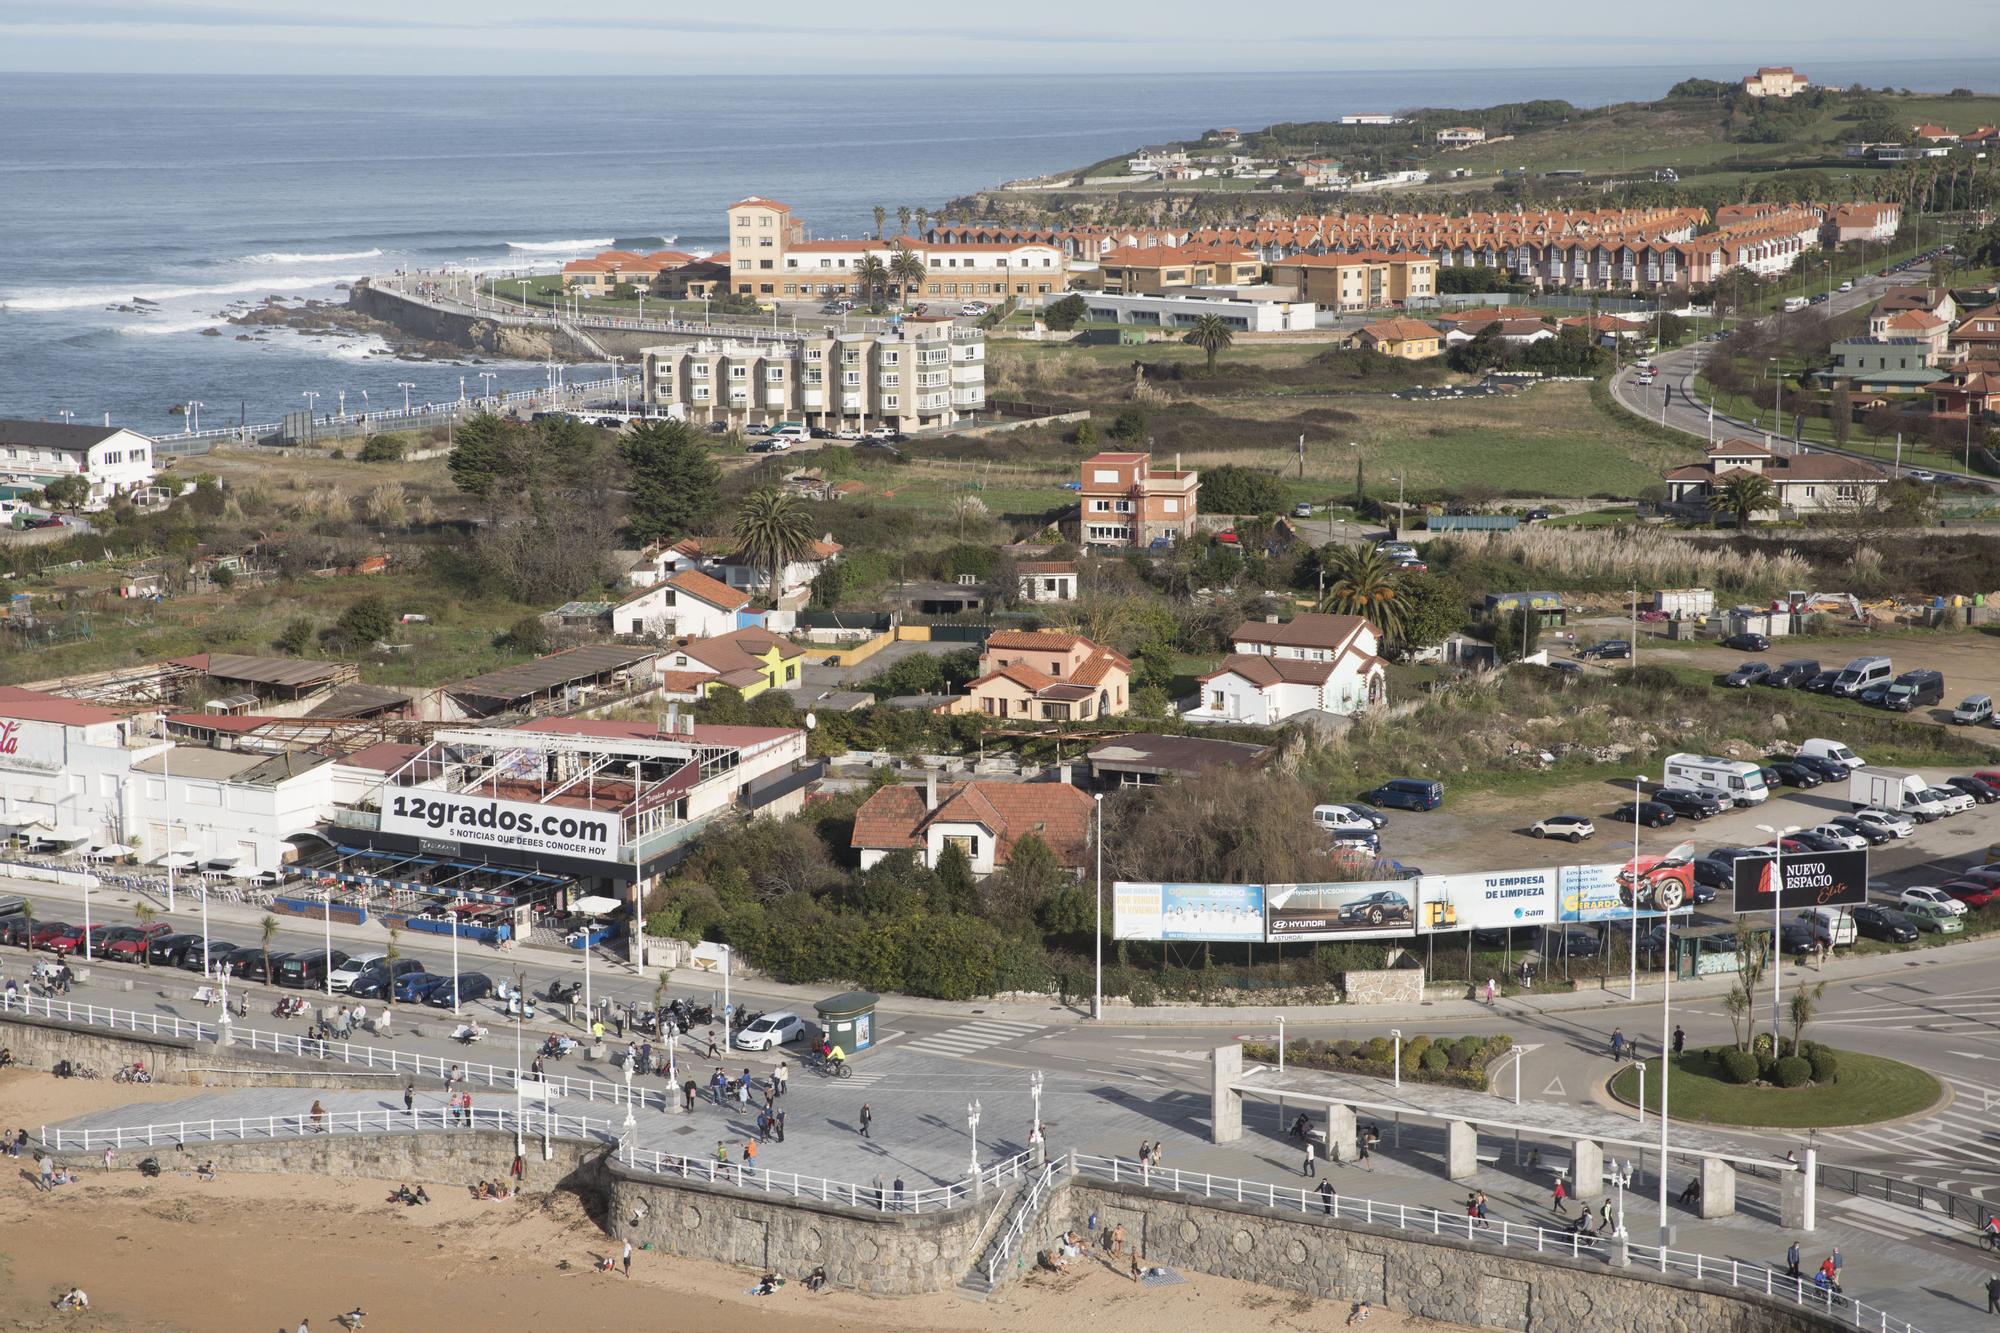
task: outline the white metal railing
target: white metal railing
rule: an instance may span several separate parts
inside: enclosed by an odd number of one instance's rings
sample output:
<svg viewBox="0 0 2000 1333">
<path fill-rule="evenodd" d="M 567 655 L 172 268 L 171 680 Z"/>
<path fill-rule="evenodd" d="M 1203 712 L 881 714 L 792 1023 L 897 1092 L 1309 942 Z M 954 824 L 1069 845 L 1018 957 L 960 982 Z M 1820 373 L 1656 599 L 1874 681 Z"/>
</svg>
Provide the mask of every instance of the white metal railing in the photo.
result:
<svg viewBox="0 0 2000 1333">
<path fill-rule="evenodd" d="M 40 1143 L 51 1152 L 89 1152 L 205 1142 L 213 1143 L 302 1138 L 311 1135 L 411 1133 L 420 1131 L 515 1130 L 517 1118 L 511 1108 L 475 1107 L 469 1112 L 449 1107 L 421 1107 L 410 1110 L 390 1109 L 293 1114 L 280 1116 L 195 1119 L 127 1127 L 40 1130 Z M 608 1120 L 530 1111 L 520 1117 L 521 1133 L 611 1142 L 618 1138 L 617 1128 Z"/>
<path fill-rule="evenodd" d="M 567 1075 L 523 1073 L 514 1067 L 397 1050 L 329 1038 L 317 1039 L 294 1033 L 268 1031 L 231 1024 L 233 1047 L 357 1066 L 389 1075 L 419 1076 L 511 1090 L 518 1079 L 550 1088 L 554 1097 L 664 1110 L 674 1089 Z M 24 995 L 10 997 L 0 991 L 0 1012 L 16 1011 L 63 1022 L 207 1042 L 219 1040 L 218 1024 Z M 504 1026 L 486 1030 L 505 1032 Z"/>
<path fill-rule="evenodd" d="M 1075 1175 L 1211 1199 L 1262 1206 L 1331 1221 L 1346 1220 L 1579 1259 L 1594 1258 L 1611 1263 L 1614 1238 L 1601 1234 L 1586 1238 L 1577 1232 L 1442 1212 L 1434 1208 L 1345 1197 L 1334 1190 L 1328 1192 L 1144 1165 L 1119 1159 L 1071 1153 L 1069 1159 Z M 1708 1257 L 1698 1253 L 1616 1241 L 1627 1248 L 1635 1275 L 1641 1265 L 1664 1273 L 1670 1271 L 1805 1306 L 1882 1333 L 1922 1333 L 1916 1327 L 1854 1299 L 1781 1274 L 1771 1265 Z"/>
<path fill-rule="evenodd" d="M 937 1212 L 960 1206 L 986 1189 L 1017 1177 L 1027 1162 L 1026 1152 L 981 1170 L 978 1189 L 971 1178 L 939 1186 L 900 1190 L 874 1183 L 866 1185 L 761 1168 L 752 1162 L 715 1160 L 655 1151 L 626 1143 L 617 1151 L 618 1160 L 634 1170 L 752 1192 L 839 1204 L 881 1212 Z"/>
<path fill-rule="evenodd" d="M 986 1279 L 989 1285 L 996 1281 L 998 1272 L 1004 1267 L 1053 1186 L 1060 1171 L 1060 1161 L 1050 1161 L 1037 1173 L 989 1250 L 985 1270 Z"/>
</svg>

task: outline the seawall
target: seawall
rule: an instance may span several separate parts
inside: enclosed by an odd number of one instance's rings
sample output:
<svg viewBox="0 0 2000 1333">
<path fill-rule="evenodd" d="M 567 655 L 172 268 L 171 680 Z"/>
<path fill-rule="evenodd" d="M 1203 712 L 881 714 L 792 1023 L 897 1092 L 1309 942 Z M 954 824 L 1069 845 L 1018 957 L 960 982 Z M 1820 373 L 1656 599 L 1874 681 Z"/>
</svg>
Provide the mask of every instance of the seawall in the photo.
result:
<svg viewBox="0 0 2000 1333">
<path fill-rule="evenodd" d="M 545 324 L 521 325 L 438 308 L 362 281 L 354 283 L 348 293 L 349 306 L 416 339 L 450 344 L 470 351 L 508 359 L 595 362 L 601 360 L 597 353 Z M 636 362 L 642 349 L 664 341 L 660 334 L 624 333 L 594 329 L 589 334 L 607 352 Z"/>
</svg>

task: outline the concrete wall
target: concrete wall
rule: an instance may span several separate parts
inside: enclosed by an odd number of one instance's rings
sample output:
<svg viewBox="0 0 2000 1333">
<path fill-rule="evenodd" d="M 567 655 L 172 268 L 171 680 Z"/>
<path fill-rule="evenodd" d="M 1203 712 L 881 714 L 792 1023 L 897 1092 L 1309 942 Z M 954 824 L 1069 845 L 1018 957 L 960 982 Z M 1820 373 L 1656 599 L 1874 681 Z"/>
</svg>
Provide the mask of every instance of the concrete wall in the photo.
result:
<svg viewBox="0 0 2000 1333">
<path fill-rule="evenodd" d="M 1417 968 L 1349 971 L 1342 974 L 1341 983 L 1345 1002 L 1353 1004 L 1416 1004 L 1422 1002 L 1424 991 L 1424 972 Z"/>
<path fill-rule="evenodd" d="M 1591 1260 L 1573 1261 L 1444 1238 L 1420 1239 L 1410 1233 L 1348 1222 L 1315 1222 L 1253 1205 L 1169 1198 L 1109 1182 L 1071 1180 L 1043 1230 L 1051 1235 L 1065 1225 L 1082 1230 L 1094 1214 L 1101 1229 L 1121 1223 L 1148 1263 L 1223 1276 L 1340 1301 L 1370 1300 L 1389 1309 L 1462 1324 L 1539 1333 L 1574 1333 L 1580 1329 L 1642 1328 L 1658 1333 L 1792 1333 L 1841 1326 L 1779 1302 L 1670 1275 L 1645 1277 Z M 1047 1244 L 1046 1236 L 1029 1236 L 1023 1248 Z"/>
<path fill-rule="evenodd" d="M 167 1143 L 151 1148 L 131 1146 L 120 1153 L 121 1165 L 134 1164 L 147 1155 L 156 1156 L 165 1170 L 185 1169 L 212 1159 L 220 1171 L 323 1176 L 357 1176 L 391 1182 L 423 1183 L 435 1194 L 439 1188 L 465 1188 L 482 1179 L 506 1178 L 515 1154 L 515 1139 L 508 1133 L 481 1130 L 450 1133 L 344 1135 L 312 1135 L 289 1139 L 191 1144 L 183 1153 Z M 558 1139 L 550 1142 L 551 1157 L 544 1161 L 540 1139 L 530 1135 L 523 1158 L 524 1188 L 539 1191 L 563 1188 L 579 1189 L 589 1205 L 596 1201 L 603 1145 Z"/>
<path fill-rule="evenodd" d="M 11 1049 L 17 1062 L 26 1067 L 47 1070 L 63 1059 L 93 1067 L 106 1077 L 119 1067 L 142 1061 L 155 1082 L 209 1087 L 392 1088 L 398 1090 L 413 1077 L 407 1072 L 374 1071 L 333 1062 L 322 1063 L 205 1042 L 68 1025 L 17 1013 L 0 1013 L 0 1043 Z M 415 1078 L 420 1087 L 440 1086 L 437 1079 Z"/>
</svg>

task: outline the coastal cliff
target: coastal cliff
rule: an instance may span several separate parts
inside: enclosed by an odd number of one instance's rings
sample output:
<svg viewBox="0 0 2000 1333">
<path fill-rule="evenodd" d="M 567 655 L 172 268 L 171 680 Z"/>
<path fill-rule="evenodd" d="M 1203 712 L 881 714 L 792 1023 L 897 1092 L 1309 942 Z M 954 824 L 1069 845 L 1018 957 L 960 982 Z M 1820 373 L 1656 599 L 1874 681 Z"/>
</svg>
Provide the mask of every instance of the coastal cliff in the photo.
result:
<svg viewBox="0 0 2000 1333">
<path fill-rule="evenodd" d="M 585 349 L 572 346 L 570 340 L 547 329 L 515 326 L 462 313 L 447 311 L 382 290 L 363 280 L 352 285 L 348 297 L 348 308 L 373 321 L 393 329 L 405 339 L 428 345 L 440 344 L 501 359 L 528 360 L 595 360 Z"/>
</svg>

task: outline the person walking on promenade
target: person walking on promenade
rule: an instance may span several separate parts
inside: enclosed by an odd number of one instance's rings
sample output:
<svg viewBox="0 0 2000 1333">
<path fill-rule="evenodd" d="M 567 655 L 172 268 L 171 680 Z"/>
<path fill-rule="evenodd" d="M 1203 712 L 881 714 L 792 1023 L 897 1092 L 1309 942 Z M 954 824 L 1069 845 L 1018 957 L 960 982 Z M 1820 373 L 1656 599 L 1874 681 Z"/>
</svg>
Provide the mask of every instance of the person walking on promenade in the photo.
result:
<svg viewBox="0 0 2000 1333">
<path fill-rule="evenodd" d="M 781 1108 L 775 1112 L 775 1128 L 777 1140 L 782 1144 L 785 1140 L 785 1111 Z"/>
<path fill-rule="evenodd" d="M 413 1084 L 406 1084 L 404 1095 L 404 1105 L 407 1114 L 413 1112 L 414 1102 L 414 1088 Z"/>
<path fill-rule="evenodd" d="M 1372 1172 L 1370 1161 L 1372 1136 L 1367 1131 L 1361 1131 L 1357 1136 L 1357 1159 L 1360 1166 Z"/>
<path fill-rule="evenodd" d="M 1302 1167 L 1302 1175 L 1309 1177 L 1316 1177 L 1316 1145 L 1309 1139 L 1305 1145 L 1305 1152 Z"/>
<path fill-rule="evenodd" d="M 1497 997 L 1497 982 L 1490 976 L 1486 983 L 1485 992 L 1486 1003 L 1490 1006 L 1495 1004 Z"/>
<path fill-rule="evenodd" d="M 714 1030 L 710 1029 L 707 1035 L 707 1058 L 719 1058 L 719 1049 Z"/>
<path fill-rule="evenodd" d="M 631 1270 L 633 1254 L 633 1248 L 629 1239 L 623 1242 L 622 1259 L 623 1275 L 629 1280 Z"/>
<path fill-rule="evenodd" d="M 686 1079 L 683 1085 L 684 1111 L 692 1112 L 698 1096 L 698 1088 L 693 1079 Z"/>
<path fill-rule="evenodd" d="M 1684 1028 L 1677 1024 L 1673 1036 L 1673 1054 L 1677 1058 L 1683 1055 L 1686 1036 Z"/>
<path fill-rule="evenodd" d="M 325 1111 L 320 1101 L 316 1099 L 312 1102 L 311 1113 L 312 1125 L 314 1132 L 323 1132 L 325 1127 Z"/>
<path fill-rule="evenodd" d="M 469 1088 L 461 1094 L 463 1122 L 467 1128 L 473 1127 L 474 1119 L 473 1100 Z"/>
<path fill-rule="evenodd" d="M 1321 1179 L 1318 1188 L 1318 1193 L 1323 1214 L 1333 1216 L 1336 1210 L 1335 1192 L 1330 1180 Z"/>
<path fill-rule="evenodd" d="M 1566 1216 L 1566 1207 L 1567 1191 L 1562 1176 L 1557 1176 L 1552 1188 L 1551 1208 L 1553 1213 L 1558 1216 Z"/>
<path fill-rule="evenodd" d="M 1615 1028 L 1610 1038 L 1610 1047 L 1614 1062 L 1623 1061 L 1627 1045 L 1627 1040 L 1621 1028 Z"/>
<path fill-rule="evenodd" d="M 1787 1276 L 1796 1282 L 1802 1278 L 1801 1268 L 1802 1254 L 1799 1242 L 1795 1238 L 1789 1246 L 1786 1253 Z"/>
<path fill-rule="evenodd" d="M 872 1108 L 870 1104 L 864 1102 L 859 1115 L 859 1131 L 862 1138 L 867 1139 L 872 1138 L 870 1131 L 873 1118 Z"/>
<path fill-rule="evenodd" d="M 2000 1315 L 2000 1274 L 1988 1279 L 1986 1286 L 1986 1291 L 1988 1304 L 1987 1313 Z"/>
<path fill-rule="evenodd" d="M 787 1064 L 782 1058 L 773 1072 L 773 1085 L 774 1097 L 781 1098 L 785 1095 L 788 1072 Z"/>
</svg>

